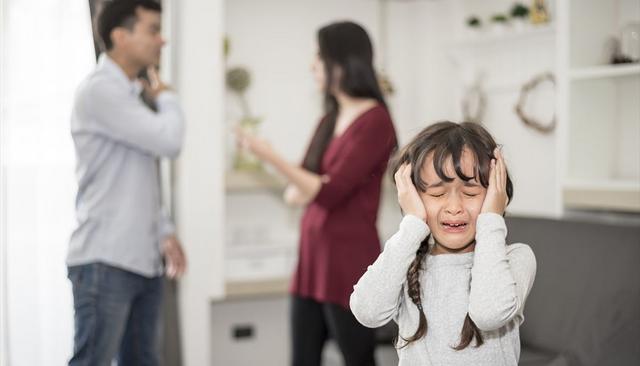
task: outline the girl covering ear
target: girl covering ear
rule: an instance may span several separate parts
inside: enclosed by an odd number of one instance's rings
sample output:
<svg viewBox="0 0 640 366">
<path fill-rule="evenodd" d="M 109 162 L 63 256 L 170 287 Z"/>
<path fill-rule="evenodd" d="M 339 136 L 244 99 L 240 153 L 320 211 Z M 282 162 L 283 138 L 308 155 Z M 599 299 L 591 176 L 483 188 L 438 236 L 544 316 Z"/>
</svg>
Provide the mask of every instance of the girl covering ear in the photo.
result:
<svg viewBox="0 0 640 366">
<path fill-rule="evenodd" d="M 506 207 L 513 195 L 513 187 L 501 152 L 491 135 L 480 125 L 472 123 L 439 122 L 423 130 L 400 153 L 392 169 L 398 193 L 398 200 L 404 215 L 397 233 L 386 242 L 384 250 L 357 283 L 350 298 L 350 307 L 357 320 L 367 327 L 379 327 L 393 319 L 400 326 L 396 344 L 400 365 L 512 365 L 517 366 L 520 352 L 519 327 L 524 319 L 523 312 L 525 301 L 534 281 L 536 266 L 534 254 L 527 244 L 506 244 L 507 229 L 503 217 Z"/>
</svg>

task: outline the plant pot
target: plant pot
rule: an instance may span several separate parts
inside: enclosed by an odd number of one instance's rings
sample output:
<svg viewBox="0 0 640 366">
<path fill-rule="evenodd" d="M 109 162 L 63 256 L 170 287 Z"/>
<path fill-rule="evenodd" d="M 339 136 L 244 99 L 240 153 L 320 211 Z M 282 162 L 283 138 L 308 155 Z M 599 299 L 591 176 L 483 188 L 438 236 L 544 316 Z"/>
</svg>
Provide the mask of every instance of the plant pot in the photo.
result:
<svg viewBox="0 0 640 366">
<path fill-rule="evenodd" d="M 507 23 L 493 22 L 491 25 L 491 32 L 492 34 L 497 36 L 502 35 L 506 33 L 509 27 L 508 27 Z"/>
<path fill-rule="evenodd" d="M 512 22 L 512 24 L 514 31 L 518 32 L 522 32 L 527 30 L 528 29 L 529 29 L 530 24 L 527 19 L 523 18 L 515 18 Z"/>
<path fill-rule="evenodd" d="M 464 31 L 464 37 L 469 39 L 473 39 L 482 36 L 484 33 L 485 28 L 480 26 L 476 27 L 471 27 L 467 26 Z"/>
</svg>

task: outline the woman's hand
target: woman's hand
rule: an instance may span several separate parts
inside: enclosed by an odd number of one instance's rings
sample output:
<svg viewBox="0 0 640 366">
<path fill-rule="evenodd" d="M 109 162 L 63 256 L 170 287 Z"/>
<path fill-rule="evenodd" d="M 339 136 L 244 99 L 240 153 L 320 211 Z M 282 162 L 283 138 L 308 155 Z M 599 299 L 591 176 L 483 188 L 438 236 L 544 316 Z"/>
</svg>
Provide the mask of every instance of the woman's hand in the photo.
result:
<svg viewBox="0 0 640 366">
<path fill-rule="evenodd" d="M 292 164 L 287 161 L 275 151 L 267 140 L 259 138 L 245 131 L 236 126 L 235 132 L 238 144 L 252 153 L 259 159 L 273 166 L 278 173 L 283 175 L 288 182 L 296 187 L 298 192 L 296 199 L 305 204 L 313 199 L 321 189 L 323 183 L 328 182 L 328 178 L 307 170 L 297 165 Z"/>
<path fill-rule="evenodd" d="M 303 206 L 307 204 L 310 200 L 302 194 L 298 187 L 292 184 L 288 184 L 283 195 L 284 200 L 288 205 L 293 206 Z"/>
<path fill-rule="evenodd" d="M 490 171 L 489 184 L 485 198 L 481 209 L 481 213 L 488 213 L 490 212 L 502 215 L 505 211 L 508 200 L 507 191 L 506 193 L 507 178 L 506 167 L 502 153 L 498 147 L 494 151 L 494 156 L 497 158 L 491 160 Z"/>
<path fill-rule="evenodd" d="M 410 163 L 404 163 L 395 174 L 394 177 L 398 194 L 398 200 L 401 208 L 405 215 L 412 215 L 417 217 L 426 222 L 427 212 L 426 214 L 426 209 L 411 179 L 412 167 Z"/>
<path fill-rule="evenodd" d="M 276 154 L 271 145 L 267 140 L 260 138 L 249 133 L 245 131 L 240 127 L 236 127 L 235 130 L 236 137 L 239 145 L 244 148 L 248 150 L 261 160 L 268 162 L 271 162 Z"/>
</svg>

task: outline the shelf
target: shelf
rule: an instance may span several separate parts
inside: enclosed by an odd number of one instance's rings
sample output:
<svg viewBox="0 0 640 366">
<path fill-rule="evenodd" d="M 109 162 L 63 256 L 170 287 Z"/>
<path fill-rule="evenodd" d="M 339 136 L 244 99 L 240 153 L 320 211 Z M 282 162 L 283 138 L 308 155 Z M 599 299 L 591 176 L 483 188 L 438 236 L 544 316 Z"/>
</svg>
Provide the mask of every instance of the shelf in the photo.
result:
<svg viewBox="0 0 640 366">
<path fill-rule="evenodd" d="M 226 281 L 225 286 L 225 300 L 236 299 L 242 299 L 266 296 L 279 296 L 287 294 L 290 280 L 288 277 L 279 277 L 275 278 L 250 281 Z"/>
<path fill-rule="evenodd" d="M 640 181 L 621 181 L 614 180 L 597 182 L 587 181 L 570 181 L 564 184 L 563 193 L 565 206 L 573 208 L 594 209 L 633 212 L 640 212 Z"/>
<path fill-rule="evenodd" d="M 241 192 L 266 190 L 271 191 L 281 191 L 285 189 L 286 185 L 286 181 L 279 177 L 264 171 L 253 172 L 247 171 L 231 171 L 226 173 L 225 181 L 227 192 Z"/>
<path fill-rule="evenodd" d="M 551 25 L 535 26 L 521 30 L 507 27 L 503 33 L 499 34 L 491 33 L 491 30 L 479 31 L 474 37 L 468 37 L 454 41 L 451 45 L 452 49 L 472 48 L 497 46 L 514 42 L 524 42 L 528 40 L 542 39 L 546 37 L 553 38 L 556 32 L 552 23 Z"/>
<path fill-rule="evenodd" d="M 245 244 L 235 244 L 227 243 L 225 256 L 230 259 L 245 259 L 249 260 L 254 259 L 262 259 L 271 256 L 295 256 L 297 252 L 297 240 L 293 240 L 288 242 L 283 242 L 280 244 L 255 244 L 251 245 Z"/>
<path fill-rule="evenodd" d="M 603 78 L 612 78 L 630 76 L 640 76 L 640 64 L 635 63 L 633 64 L 609 65 L 596 66 L 572 69 L 570 72 L 570 76 L 572 80 L 587 80 Z"/>
</svg>

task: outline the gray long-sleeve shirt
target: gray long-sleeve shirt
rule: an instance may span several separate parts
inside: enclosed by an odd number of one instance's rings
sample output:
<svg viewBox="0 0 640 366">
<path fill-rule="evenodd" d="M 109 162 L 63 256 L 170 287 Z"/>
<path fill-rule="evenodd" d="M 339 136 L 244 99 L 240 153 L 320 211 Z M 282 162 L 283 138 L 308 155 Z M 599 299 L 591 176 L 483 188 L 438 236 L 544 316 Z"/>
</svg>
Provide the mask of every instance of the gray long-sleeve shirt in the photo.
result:
<svg viewBox="0 0 640 366">
<path fill-rule="evenodd" d="M 506 245 L 505 240 L 507 230 L 503 218 L 498 214 L 486 213 L 478 216 L 475 251 L 462 254 L 427 255 L 420 277 L 422 302 L 428 325 L 427 336 L 398 350 L 400 366 L 476 365 L 497 366 L 505 365 L 516 366 L 520 352 L 519 327 L 524 320 L 523 311 L 525 300 L 532 286 L 536 270 L 535 257 L 529 246 L 522 244 Z M 421 243 L 430 232 L 425 222 L 413 216 L 405 216 L 402 221 L 398 232 L 388 240 L 383 251 L 355 286 L 350 299 L 350 307 L 356 318 L 364 325 L 370 327 L 382 326 L 392 319 L 398 323 L 400 336 L 406 339 L 415 334 L 419 321 L 418 309 L 408 296 L 406 282 L 406 273 Z M 451 348 L 459 343 L 462 326 L 467 312 L 481 331 L 484 341 L 483 345 L 476 348 L 474 340 L 465 350 L 457 351 Z"/>
<path fill-rule="evenodd" d="M 76 172 L 78 187 L 76 202 L 77 223 L 70 240 L 67 262 L 69 266 L 98 262 L 111 265 L 149 277 L 160 275 L 163 271 L 160 246 L 162 238 L 174 232 L 173 224 L 161 209 L 158 169 L 158 157 L 176 157 L 181 148 L 184 131 L 183 115 L 176 97 L 173 93 L 166 91 L 159 94 L 156 101 L 158 111 L 154 112 L 143 103 L 140 97 L 141 85 L 136 81 L 130 80 L 119 65 L 103 53 L 95 70 L 85 79 L 76 92 L 71 119 L 71 131 L 75 146 L 77 163 Z"/>
</svg>

